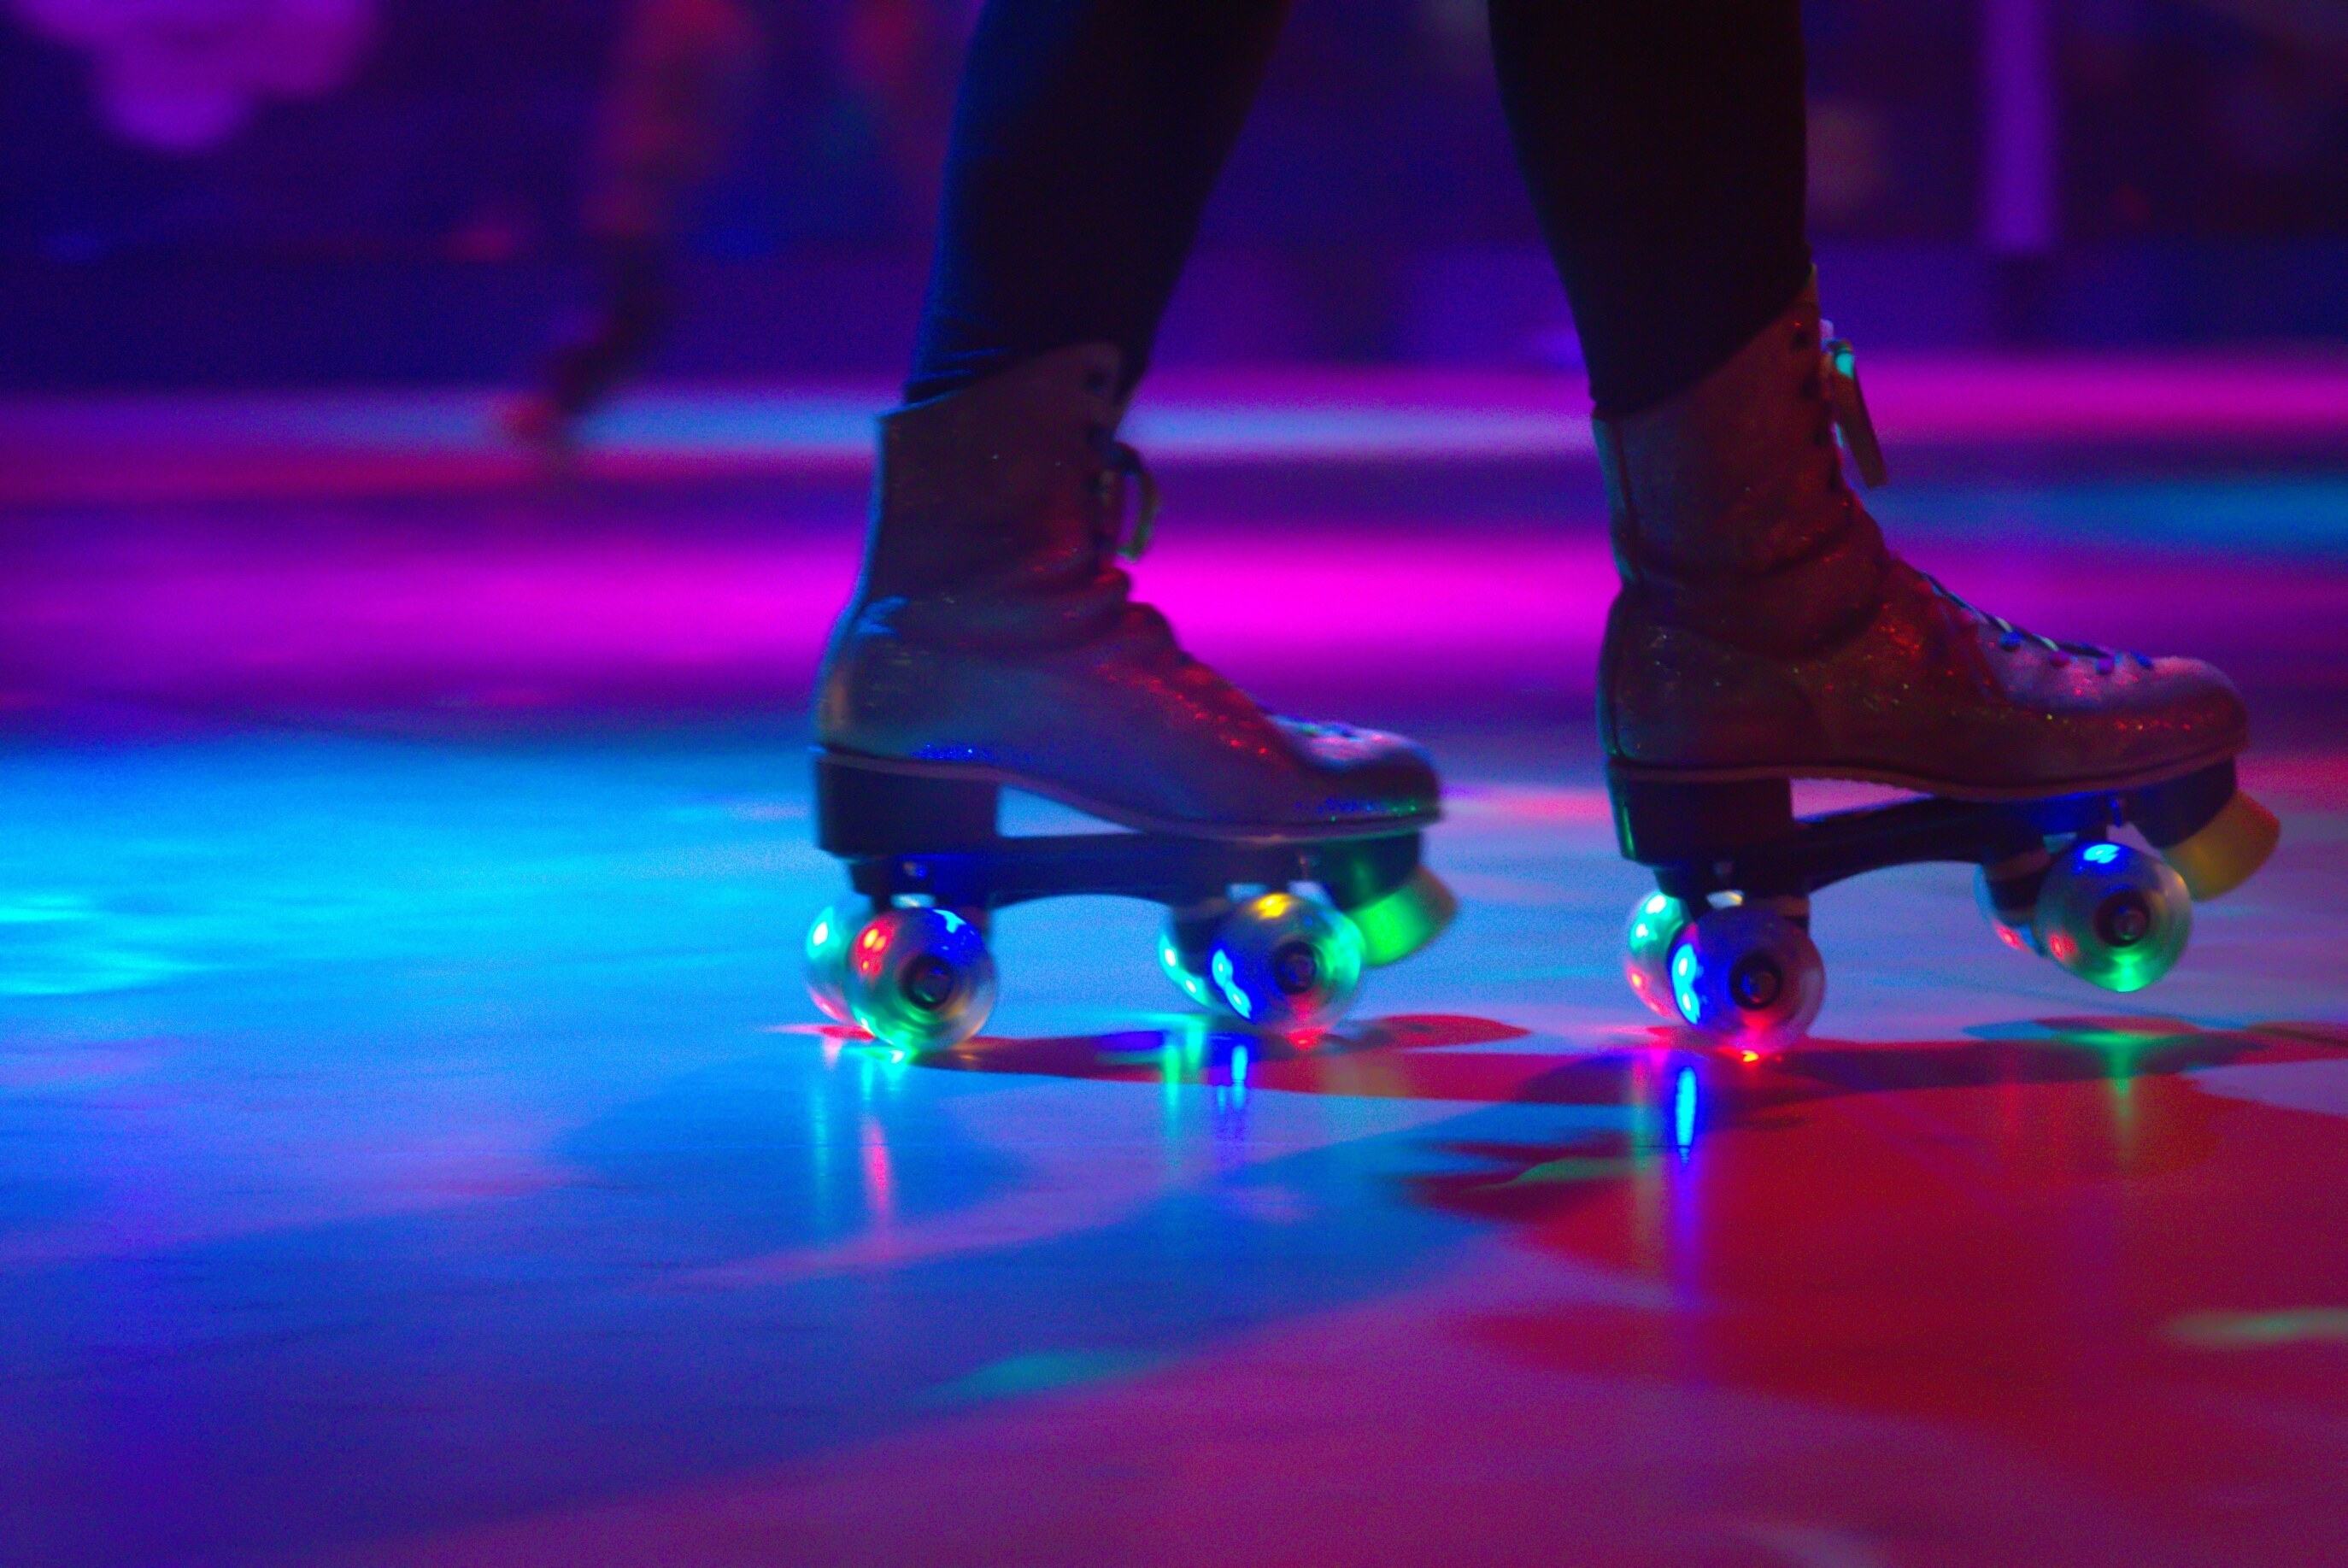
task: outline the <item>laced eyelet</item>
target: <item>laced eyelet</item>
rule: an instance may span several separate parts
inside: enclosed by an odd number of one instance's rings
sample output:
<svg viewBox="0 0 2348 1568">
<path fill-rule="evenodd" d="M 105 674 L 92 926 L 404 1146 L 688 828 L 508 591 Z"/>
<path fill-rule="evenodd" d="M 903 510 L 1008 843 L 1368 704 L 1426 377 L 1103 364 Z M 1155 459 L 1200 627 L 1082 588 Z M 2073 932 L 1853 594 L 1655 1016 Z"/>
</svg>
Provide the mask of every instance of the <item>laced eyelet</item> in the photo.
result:
<svg viewBox="0 0 2348 1568">
<path fill-rule="evenodd" d="M 2065 644 L 2019 627 L 2009 621 L 1977 608 L 1928 573 L 1918 573 L 1937 595 L 1998 634 L 1997 648 L 2012 654 L 2030 643 L 2044 650 L 2055 668 L 2067 666 L 2075 656 L 2094 660 L 2100 674 L 2113 674 L 2122 657 L 2135 658 L 2146 670 L 2153 667 L 2150 660 L 2138 654 L 2121 655 L 2106 648 L 2083 644 Z"/>
</svg>

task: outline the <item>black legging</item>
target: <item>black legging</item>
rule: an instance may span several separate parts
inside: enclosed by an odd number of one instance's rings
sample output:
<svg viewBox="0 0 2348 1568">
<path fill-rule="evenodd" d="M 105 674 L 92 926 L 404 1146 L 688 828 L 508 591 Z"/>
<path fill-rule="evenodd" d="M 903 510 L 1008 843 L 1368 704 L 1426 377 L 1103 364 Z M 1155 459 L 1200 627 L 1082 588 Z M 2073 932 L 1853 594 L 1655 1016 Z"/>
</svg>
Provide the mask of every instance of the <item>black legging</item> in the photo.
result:
<svg viewBox="0 0 2348 1568">
<path fill-rule="evenodd" d="M 1797 0 L 1489 0 L 1497 71 L 1519 161 L 1575 314 L 1600 412 L 1625 415 L 1673 395 L 1725 360 L 1795 297 L 1811 265 L 1804 232 L 1804 68 Z M 1262 77 L 1287 0 L 987 0 L 973 38 L 953 125 L 941 236 L 907 395 L 910 401 L 953 390 L 1025 359 L 1080 341 L 1115 342 L 1138 377 L 1210 193 Z"/>
</svg>

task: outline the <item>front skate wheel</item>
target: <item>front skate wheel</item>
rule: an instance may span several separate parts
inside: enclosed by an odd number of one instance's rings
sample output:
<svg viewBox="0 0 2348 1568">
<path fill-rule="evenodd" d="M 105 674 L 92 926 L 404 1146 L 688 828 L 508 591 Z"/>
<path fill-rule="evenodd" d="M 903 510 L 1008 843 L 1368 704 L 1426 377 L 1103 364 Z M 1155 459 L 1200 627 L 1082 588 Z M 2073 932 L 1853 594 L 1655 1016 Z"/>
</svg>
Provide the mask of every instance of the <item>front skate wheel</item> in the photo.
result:
<svg viewBox="0 0 2348 1568">
<path fill-rule="evenodd" d="M 982 930 L 972 921 L 951 911 L 926 906 L 885 910 L 863 926 L 853 939 L 843 985 L 844 997 L 856 1022 L 882 1042 L 911 1051 L 927 1051 L 954 1045 L 977 1032 L 990 1014 L 996 996 L 996 972 Z"/>
<path fill-rule="evenodd" d="M 1311 1030 L 1327 1026 L 1343 1016 L 1359 987 L 1364 961 L 1362 938 L 1350 920 L 1338 911 L 1287 892 L 1268 892 L 1240 904 L 1218 924 L 1208 955 L 1207 972 L 1216 1002 L 1250 1026 L 1269 1030 Z"/>
<path fill-rule="evenodd" d="M 803 946 L 807 984 L 810 997 L 824 1015 L 840 1024 L 852 1025 L 856 1022 L 845 993 L 851 944 L 872 913 L 870 901 L 858 895 L 838 901 L 822 910 L 810 923 Z"/>
<path fill-rule="evenodd" d="M 1746 1049 L 1776 1050 L 1800 1039 L 1819 1011 L 1825 993 L 1825 965 L 1808 934 L 1786 915 L 1764 904 L 1749 903 L 1705 910 L 1678 936 L 1668 961 L 1671 992 L 1677 1014 L 1694 1028 Z"/>
<path fill-rule="evenodd" d="M 1632 909 L 1625 931 L 1625 976 L 1632 990 L 1652 1011 L 1674 1023 L 1684 1021 L 1673 996 L 1670 966 L 1673 947 L 1692 920 L 1687 904 L 1657 890 L 1643 898 Z"/>
<path fill-rule="evenodd" d="M 2191 899 L 2182 876 L 2161 860 L 2117 842 L 2078 843 L 2054 861 L 2038 895 L 2034 924 L 2041 948 L 2062 968 L 2105 989 L 2127 994 L 2147 986 L 2168 972 L 2186 946 L 2191 929 Z"/>
</svg>

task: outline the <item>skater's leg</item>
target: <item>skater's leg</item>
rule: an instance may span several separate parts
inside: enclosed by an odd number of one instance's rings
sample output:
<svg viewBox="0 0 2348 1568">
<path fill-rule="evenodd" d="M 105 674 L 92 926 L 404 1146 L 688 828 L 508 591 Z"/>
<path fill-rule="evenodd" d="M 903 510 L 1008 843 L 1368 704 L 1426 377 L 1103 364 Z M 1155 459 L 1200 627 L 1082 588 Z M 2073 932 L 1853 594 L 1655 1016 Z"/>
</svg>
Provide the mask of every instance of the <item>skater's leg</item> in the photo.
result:
<svg viewBox="0 0 2348 1568">
<path fill-rule="evenodd" d="M 554 412 L 566 420 L 577 419 L 601 403 L 614 385 L 639 366 L 671 314 L 672 261 L 665 245 L 650 239 L 612 239 L 599 243 L 596 264 L 597 297 L 585 328 L 551 355 L 543 377 L 545 395 Z"/>
<path fill-rule="evenodd" d="M 1495 64 L 1519 160 L 1576 316 L 1599 412 L 1619 417 L 1660 401 L 1720 366 L 1790 303 L 1812 265 L 1804 232 L 1804 65 L 1798 0 L 1489 0 Z"/>
<path fill-rule="evenodd" d="M 914 403 L 970 386 L 1046 353 L 1093 341 L 1117 347 L 1128 384 L 1139 376 L 1212 186 L 1258 87 L 1285 10 L 1285 0 L 987 0 L 973 41 L 953 121 L 939 242 L 906 400 Z"/>
<path fill-rule="evenodd" d="M 560 448 L 577 423 L 643 362 L 670 315 L 672 279 L 691 200 L 717 165 L 744 114 L 763 50 L 758 33 L 742 0 L 631 0 L 604 88 L 583 223 L 595 246 L 596 294 L 586 320 L 543 364 L 538 390 L 506 411 L 503 422 L 519 438 Z"/>
</svg>

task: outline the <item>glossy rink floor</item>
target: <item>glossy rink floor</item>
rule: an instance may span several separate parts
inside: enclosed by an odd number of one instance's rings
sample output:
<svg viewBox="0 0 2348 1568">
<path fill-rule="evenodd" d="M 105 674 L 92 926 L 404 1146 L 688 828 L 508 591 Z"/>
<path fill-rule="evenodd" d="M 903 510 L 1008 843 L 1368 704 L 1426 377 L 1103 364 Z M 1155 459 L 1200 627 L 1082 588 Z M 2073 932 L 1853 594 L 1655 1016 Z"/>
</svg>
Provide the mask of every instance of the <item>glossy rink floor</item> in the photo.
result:
<svg viewBox="0 0 2348 1568">
<path fill-rule="evenodd" d="M 1996 945 L 1959 870 L 1921 867 L 1829 892 L 1817 914 L 1831 981 L 1817 1041 L 1775 1060 L 1721 1060 L 1648 1025 L 1619 979 L 1620 924 L 1643 882 L 1613 856 L 1588 723 L 1588 664 L 1609 584 L 1594 474 L 1538 386 L 1266 377 L 1170 389 L 1164 541 L 1140 572 L 1199 648 L 1278 702 L 1416 727 L 1437 741 L 1457 789 L 1431 853 L 1467 906 L 1441 945 L 1372 979 L 1352 1024 L 1309 1050 L 1211 1033 L 1154 971 L 1150 911 L 1107 901 L 1025 907 L 999 922 L 1004 999 L 989 1036 L 942 1059 L 899 1062 L 816 1026 L 792 954 L 838 875 L 809 846 L 800 706 L 813 651 L 854 562 L 856 394 L 729 403 L 738 418 L 541 481 L 477 441 L 463 400 L 0 409 L 20 453 L 0 576 L 0 1562 L 14 1563 L 2338 1563 L 2348 1523 L 2348 379 L 2297 366 L 2239 371 L 2268 427 L 2195 425 L 2208 367 L 2065 370 L 2106 397 L 2000 427 L 2003 379 L 1892 365 L 1875 392 L 1905 483 L 1879 509 L 1928 567 L 2024 624 L 2222 657 L 2261 710 L 2247 778 L 2287 825 L 2271 870 L 2200 916 L 2185 962 L 2157 989 L 2113 997 Z"/>
</svg>

